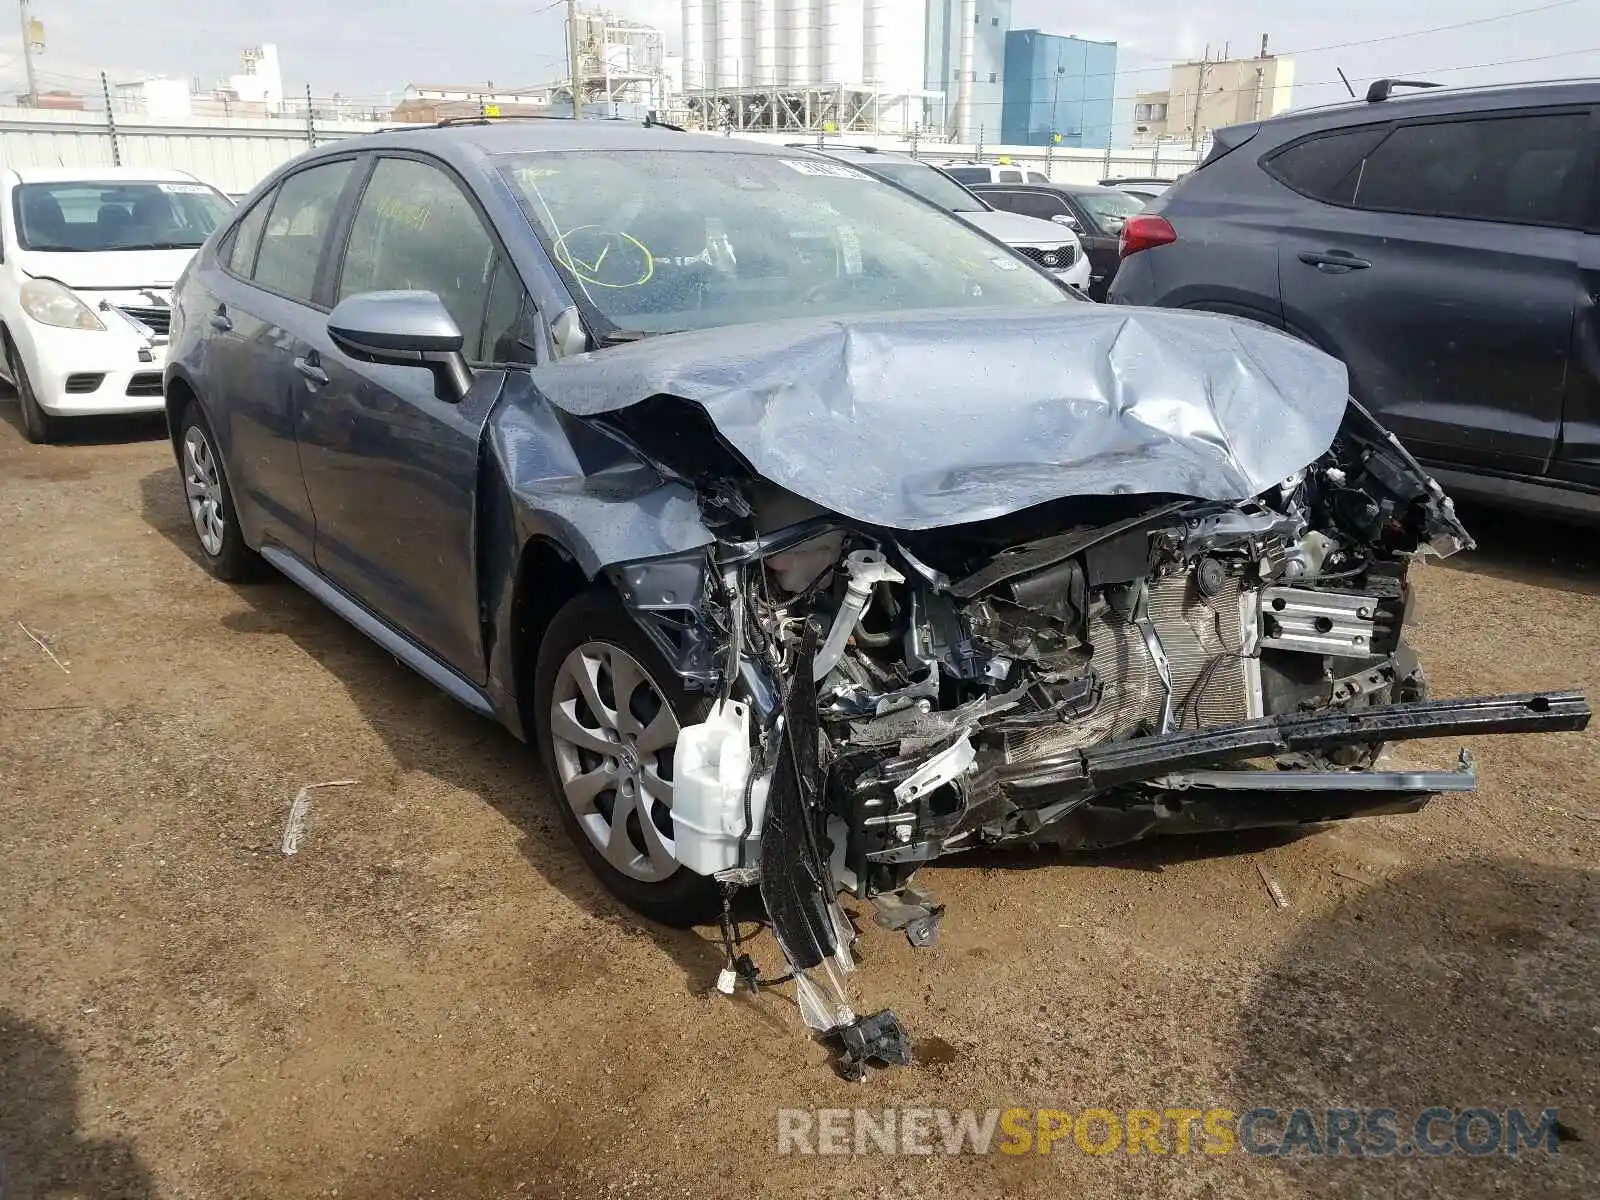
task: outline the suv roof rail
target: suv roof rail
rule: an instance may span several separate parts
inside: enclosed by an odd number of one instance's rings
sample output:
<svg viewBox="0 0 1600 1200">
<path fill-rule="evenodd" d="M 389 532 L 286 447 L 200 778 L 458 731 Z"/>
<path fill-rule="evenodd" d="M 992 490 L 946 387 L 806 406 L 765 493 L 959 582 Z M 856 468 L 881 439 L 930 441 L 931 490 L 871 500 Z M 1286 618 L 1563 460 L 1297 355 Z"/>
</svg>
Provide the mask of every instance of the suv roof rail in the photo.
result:
<svg viewBox="0 0 1600 1200">
<path fill-rule="evenodd" d="M 785 142 L 784 147 L 825 151 L 831 149 L 840 149 L 858 151 L 870 154 L 885 153 L 878 147 L 865 144 L 845 143 L 829 143 L 820 145 L 809 142 Z"/>
<path fill-rule="evenodd" d="M 1367 103 L 1378 103 L 1388 100 L 1397 88 L 1433 89 L 1443 87 L 1439 83 L 1427 81 L 1415 81 L 1385 78 L 1377 80 L 1369 87 L 1366 97 Z"/>
</svg>

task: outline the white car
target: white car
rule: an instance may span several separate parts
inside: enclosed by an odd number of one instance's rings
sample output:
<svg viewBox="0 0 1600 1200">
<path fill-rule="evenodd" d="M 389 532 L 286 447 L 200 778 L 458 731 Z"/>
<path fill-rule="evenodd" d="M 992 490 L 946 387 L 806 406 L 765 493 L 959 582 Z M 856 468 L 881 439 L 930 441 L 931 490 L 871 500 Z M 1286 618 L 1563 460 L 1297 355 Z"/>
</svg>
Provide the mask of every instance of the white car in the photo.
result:
<svg viewBox="0 0 1600 1200">
<path fill-rule="evenodd" d="M 1011 163 L 999 163 L 991 164 L 955 160 L 940 164 L 940 169 L 965 186 L 977 184 L 1028 183 L 1051 183 L 1047 174 L 1038 170 Z"/>
<path fill-rule="evenodd" d="M 181 171 L 138 168 L 8 168 L 0 171 L 0 369 L 18 392 L 26 434 L 35 443 L 51 440 L 66 417 L 160 411 L 172 286 L 196 250 L 233 208 L 224 194 Z"/>
<path fill-rule="evenodd" d="M 859 146 L 836 145 L 815 150 L 913 192 L 1035 262 L 1071 286 L 1087 293 L 1091 278 L 1091 267 L 1074 226 L 996 210 L 944 171 L 911 156 Z"/>
</svg>

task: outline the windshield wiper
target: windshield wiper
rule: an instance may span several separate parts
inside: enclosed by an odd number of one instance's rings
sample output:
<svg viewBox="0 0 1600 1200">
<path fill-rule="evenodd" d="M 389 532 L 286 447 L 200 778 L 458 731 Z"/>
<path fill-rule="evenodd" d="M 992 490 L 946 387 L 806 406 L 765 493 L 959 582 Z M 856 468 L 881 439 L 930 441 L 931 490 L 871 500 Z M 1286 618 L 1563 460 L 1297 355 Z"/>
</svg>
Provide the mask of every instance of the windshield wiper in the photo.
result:
<svg viewBox="0 0 1600 1200">
<path fill-rule="evenodd" d="M 616 329 L 604 335 L 600 340 L 600 345 L 610 345 L 623 344 L 640 341 L 658 335 L 652 332 L 624 329 Z"/>
</svg>

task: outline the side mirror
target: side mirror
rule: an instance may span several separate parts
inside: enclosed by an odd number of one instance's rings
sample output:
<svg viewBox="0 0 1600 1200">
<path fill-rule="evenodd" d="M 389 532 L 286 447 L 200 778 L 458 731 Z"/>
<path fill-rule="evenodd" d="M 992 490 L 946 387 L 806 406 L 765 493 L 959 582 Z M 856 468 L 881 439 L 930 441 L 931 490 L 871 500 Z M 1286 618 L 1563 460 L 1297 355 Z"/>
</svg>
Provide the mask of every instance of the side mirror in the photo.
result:
<svg viewBox="0 0 1600 1200">
<path fill-rule="evenodd" d="M 373 363 L 425 367 L 434 372 L 439 398 L 457 403 L 471 388 L 473 376 L 463 353 L 464 336 L 435 293 L 423 291 L 387 291 L 362 293 L 345 298 L 330 314 L 327 321 L 328 334 L 342 351 L 359 360 Z"/>
<path fill-rule="evenodd" d="M 1064 213 L 1059 213 L 1054 215 L 1050 218 L 1052 222 L 1060 224 L 1076 231 L 1079 227 L 1078 222 L 1072 215 Z"/>
</svg>

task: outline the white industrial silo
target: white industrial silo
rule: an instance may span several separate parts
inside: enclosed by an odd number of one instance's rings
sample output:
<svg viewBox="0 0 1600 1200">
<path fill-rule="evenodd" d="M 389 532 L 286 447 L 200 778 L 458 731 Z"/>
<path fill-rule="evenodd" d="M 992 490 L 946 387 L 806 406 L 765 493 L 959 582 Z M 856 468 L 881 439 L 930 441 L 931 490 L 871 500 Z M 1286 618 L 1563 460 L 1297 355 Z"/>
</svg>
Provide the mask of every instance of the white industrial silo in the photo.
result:
<svg viewBox="0 0 1600 1200">
<path fill-rule="evenodd" d="M 777 9 L 779 82 L 786 86 L 803 87 L 818 85 L 819 48 L 817 42 L 819 13 L 822 0 L 775 0 Z"/>
<path fill-rule="evenodd" d="M 859 85 L 863 77 L 864 36 L 864 0 L 822 0 L 821 35 L 823 54 L 820 73 L 823 82 L 834 84 Z"/>
<path fill-rule="evenodd" d="M 780 83 L 778 41 L 779 0 L 746 0 L 746 22 L 753 40 L 752 82 L 758 87 L 769 87 Z"/>
<path fill-rule="evenodd" d="M 927 14 L 925 0 L 864 0 L 864 37 L 863 80 L 871 86 L 889 93 L 919 91 L 923 88 Z"/>
<path fill-rule="evenodd" d="M 716 15 L 716 57 L 715 86 L 724 89 L 741 87 L 748 83 L 744 54 L 745 50 L 744 11 L 742 0 L 719 0 Z"/>
<path fill-rule="evenodd" d="M 683 86 L 685 90 L 696 90 L 707 86 L 707 51 L 704 26 L 708 7 L 714 8 L 716 0 L 682 0 L 681 10 L 682 30 L 682 40 Z"/>
</svg>

